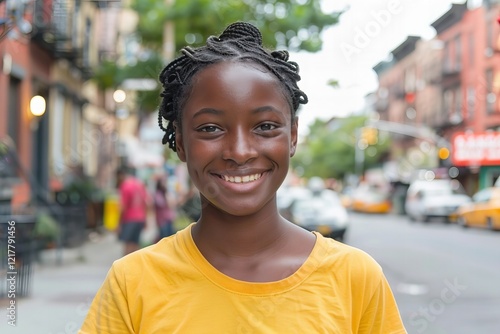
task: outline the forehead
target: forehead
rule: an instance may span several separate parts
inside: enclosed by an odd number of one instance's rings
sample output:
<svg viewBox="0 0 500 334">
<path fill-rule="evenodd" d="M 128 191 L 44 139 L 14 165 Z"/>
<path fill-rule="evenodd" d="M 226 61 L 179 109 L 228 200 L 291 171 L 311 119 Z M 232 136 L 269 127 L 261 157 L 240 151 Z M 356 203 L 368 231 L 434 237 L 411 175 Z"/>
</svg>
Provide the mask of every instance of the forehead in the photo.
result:
<svg viewBox="0 0 500 334">
<path fill-rule="evenodd" d="M 225 61 L 208 66 L 195 75 L 192 82 L 191 89 L 188 100 L 210 97 L 229 100 L 247 98 L 251 94 L 256 98 L 260 97 L 273 98 L 287 102 L 287 96 L 285 93 L 285 89 L 277 77 L 262 66 L 253 62 L 231 61 Z"/>
</svg>

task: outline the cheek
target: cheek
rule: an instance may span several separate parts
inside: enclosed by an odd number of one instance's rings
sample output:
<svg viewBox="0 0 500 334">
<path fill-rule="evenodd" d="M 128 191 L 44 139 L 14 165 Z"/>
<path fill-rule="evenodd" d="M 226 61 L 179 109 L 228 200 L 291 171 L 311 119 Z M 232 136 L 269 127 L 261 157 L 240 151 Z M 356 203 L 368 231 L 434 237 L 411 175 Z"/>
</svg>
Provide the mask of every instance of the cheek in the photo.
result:
<svg viewBox="0 0 500 334">
<path fill-rule="evenodd" d="M 277 160 L 288 160 L 292 156 L 294 152 L 293 145 L 287 136 L 283 136 L 280 140 L 270 141 L 265 142 L 261 145 L 262 153 Z"/>
<path fill-rule="evenodd" d="M 199 141 L 192 139 L 188 139 L 184 142 L 186 160 L 193 164 L 198 164 L 206 160 L 211 160 L 215 157 L 219 156 L 222 151 L 222 147 L 216 142 Z"/>
</svg>

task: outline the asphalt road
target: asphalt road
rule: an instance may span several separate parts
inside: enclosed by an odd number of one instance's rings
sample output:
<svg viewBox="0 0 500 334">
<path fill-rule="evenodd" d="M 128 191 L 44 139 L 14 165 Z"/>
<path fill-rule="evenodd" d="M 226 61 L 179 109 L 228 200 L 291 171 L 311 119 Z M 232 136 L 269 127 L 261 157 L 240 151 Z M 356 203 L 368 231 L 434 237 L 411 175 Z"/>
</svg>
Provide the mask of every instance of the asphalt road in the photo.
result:
<svg viewBox="0 0 500 334">
<path fill-rule="evenodd" d="M 372 215 L 356 213 L 350 213 L 352 222 L 346 237 L 345 243 L 358 247 L 373 256 L 382 266 L 395 295 L 404 322 L 409 334 L 500 334 L 500 233 L 481 229 L 464 229 L 456 225 L 437 221 L 426 223 L 409 221 L 405 216 L 389 215 Z"/>
</svg>

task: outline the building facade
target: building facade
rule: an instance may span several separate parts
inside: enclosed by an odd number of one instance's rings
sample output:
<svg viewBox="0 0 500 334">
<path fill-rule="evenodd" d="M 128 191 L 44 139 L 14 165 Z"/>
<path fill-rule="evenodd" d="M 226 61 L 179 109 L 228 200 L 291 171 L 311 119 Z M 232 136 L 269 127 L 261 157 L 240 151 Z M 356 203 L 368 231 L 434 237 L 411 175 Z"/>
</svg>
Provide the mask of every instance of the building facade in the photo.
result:
<svg viewBox="0 0 500 334">
<path fill-rule="evenodd" d="M 425 138 L 415 139 L 396 137 L 395 151 L 409 155 L 410 168 L 433 168 L 452 172 L 451 176 L 460 180 L 469 193 L 491 185 L 500 174 L 499 160 L 494 158 L 496 150 L 500 151 L 500 143 L 496 144 L 493 139 L 483 139 L 485 133 L 497 133 L 500 129 L 500 62 L 499 25 L 497 21 L 500 8 L 496 1 L 483 1 L 483 5 L 470 9 L 467 4 L 452 4 L 449 10 L 430 25 L 436 30 L 436 36 L 427 42 L 412 35 L 392 52 L 393 58 L 391 62 L 382 62 L 373 67 L 379 78 L 376 106 L 381 118 L 389 121 L 421 128 L 432 129 L 432 135 L 443 140 L 427 144 Z M 419 157 L 426 157 L 429 162 L 418 167 L 414 160 Z M 478 153 L 483 145 L 484 156 L 478 157 Z M 477 152 L 467 159 L 467 152 Z M 434 144 L 434 150 L 429 149 L 429 144 Z"/>
<path fill-rule="evenodd" d="M 120 10 L 120 2 L 97 1 L 33 0 L 24 1 L 12 0 L 1 0 L 0 8 L 0 120 L 0 139 L 9 138 L 26 173 L 14 187 L 13 204 L 25 205 L 31 200 L 39 196 L 49 199 L 64 186 L 65 177 L 76 167 L 81 167 L 85 174 L 95 179 L 99 187 L 112 187 L 116 151 L 116 139 L 114 115 L 114 106 L 109 92 L 101 90 L 91 79 L 93 71 L 99 64 L 104 53 L 112 52 L 113 46 L 107 43 L 105 52 L 101 51 L 104 35 L 99 32 L 107 22 L 106 12 Z M 46 106 L 44 115 L 34 116 L 30 111 L 30 101 L 33 96 L 42 96 Z M 107 26 L 108 35 L 117 30 Z"/>
</svg>

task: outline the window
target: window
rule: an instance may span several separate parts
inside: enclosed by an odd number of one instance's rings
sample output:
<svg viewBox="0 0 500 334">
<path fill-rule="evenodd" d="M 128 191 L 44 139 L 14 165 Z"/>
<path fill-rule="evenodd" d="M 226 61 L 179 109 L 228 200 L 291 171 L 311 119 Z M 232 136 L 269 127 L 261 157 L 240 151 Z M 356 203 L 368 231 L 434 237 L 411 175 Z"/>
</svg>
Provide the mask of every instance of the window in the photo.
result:
<svg viewBox="0 0 500 334">
<path fill-rule="evenodd" d="M 63 147 L 64 139 L 63 141 L 64 119 L 64 105 L 65 101 L 64 98 L 59 91 L 55 91 L 54 96 L 54 107 L 52 111 L 53 115 L 51 118 L 51 130 L 52 135 L 51 140 L 52 140 L 51 144 L 52 168 L 52 172 L 56 175 L 60 175 L 64 172 L 65 164 L 63 151 Z"/>
<path fill-rule="evenodd" d="M 452 117 L 452 121 L 461 121 L 462 119 L 462 93 L 461 95 L 462 90 L 460 86 L 458 86 L 454 91 L 454 105 Z"/>
<path fill-rule="evenodd" d="M 466 117 L 469 119 L 473 119 L 474 115 L 475 103 L 475 90 L 474 86 L 468 86 L 466 94 L 467 94 L 466 99 Z"/>
<path fill-rule="evenodd" d="M 469 41 L 468 45 L 469 49 L 468 48 L 469 54 L 469 65 L 473 66 L 475 58 L 474 56 L 475 50 L 475 45 L 474 32 L 471 32 L 469 35 Z"/>
<path fill-rule="evenodd" d="M 58 33 L 64 36 L 67 34 L 68 26 L 68 22 L 67 9 L 63 0 L 54 0 L 52 4 L 53 8 L 53 24 L 55 28 Z"/>
<path fill-rule="evenodd" d="M 451 115 L 451 111 L 453 104 L 453 91 L 450 89 L 449 89 L 445 91 L 443 95 L 443 103 L 444 103 L 443 107 L 444 111 L 444 115 L 449 117 Z"/>
<path fill-rule="evenodd" d="M 493 92 L 493 70 L 489 68 L 486 72 L 486 112 L 489 114 L 493 113 L 495 109 L 496 96 Z"/>
<path fill-rule="evenodd" d="M 86 17 L 85 24 L 84 36 L 83 45 L 83 51 L 82 49 L 83 55 L 83 65 L 86 67 L 90 67 L 90 51 L 91 31 L 91 26 L 92 24 L 90 19 Z"/>
<path fill-rule="evenodd" d="M 447 40 L 444 44 L 443 64 L 443 69 L 446 73 L 447 72 L 451 70 L 450 48 L 450 44 Z"/>
<path fill-rule="evenodd" d="M 461 37 L 462 36 L 458 35 L 454 38 L 455 54 L 455 58 L 454 69 L 458 71 L 461 69 L 462 54 L 461 45 Z"/>
<path fill-rule="evenodd" d="M 493 44 L 492 46 L 493 40 L 493 24 L 491 20 L 487 20 L 486 23 L 486 48 L 487 48 L 486 53 L 487 56 L 492 56 L 493 54 L 493 48 L 492 50 Z"/>
<path fill-rule="evenodd" d="M 414 92 L 416 87 L 415 88 L 416 80 L 416 72 L 414 67 L 410 68 L 408 68 L 405 72 L 404 83 L 405 91 L 408 92 Z"/>
<path fill-rule="evenodd" d="M 473 196 L 473 201 L 477 203 L 485 203 L 489 201 L 491 197 L 491 189 L 483 189 L 485 190 L 480 191 Z"/>
<path fill-rule="evenodd" d="M 71 37 L 73 47 L 77 48 L 79 45 L 80 40 L 79 39 L 79 28 L 78 30 L 79 24 L 79 19 L 81 15 L 80 10 L 80 2 L 76 1 L 74 5 L 74 10 L 72 20 L 72 39 Z"/>
<path fill-rule="evenodd" d="M 70 143 L 71 151 L 74 155 L 74 157 L 77 161 L 81 161 L 81 143 L 80 136 L 81 130 L 80 132 L 81 126 L 81 111 L 79 106 L 75 103 L 71 103 L 71 111 L 70 126 L 71 130 L 70 135 Z"/>
</svg>

